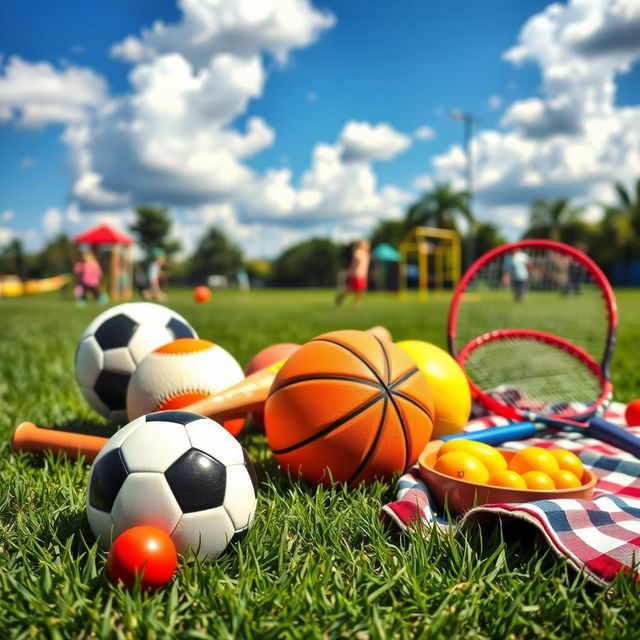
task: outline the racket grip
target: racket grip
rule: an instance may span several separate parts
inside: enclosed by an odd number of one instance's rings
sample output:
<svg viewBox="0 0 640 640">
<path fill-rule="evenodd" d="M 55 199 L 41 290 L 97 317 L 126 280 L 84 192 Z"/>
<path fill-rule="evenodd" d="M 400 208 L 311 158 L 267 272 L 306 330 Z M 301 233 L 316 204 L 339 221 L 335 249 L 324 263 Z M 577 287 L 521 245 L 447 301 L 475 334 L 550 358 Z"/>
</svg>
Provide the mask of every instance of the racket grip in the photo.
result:
<svg viewBox="0 0 640 640">
<path fill-rule="evenodd" d="M 640 459 L 640 438 L 639 438 L 623 428 L 616 425 L 601 418 L 594 418 L 589 421 L 589 434 L 600 441 L 605 442 L 634 455 Z"/>
<path fill-rule="evenodd" d="M 440 440 L 447 441 L 458 439 L 466 439 L 485 443 L 493 446 L 501 444 L 508 441 L 526 439 L 535 436 L 538 432 L 540 428 L 535 424 L 531 422 L 522 422 L 499 427 L 490 427 L 482 430 L 462 433 L 441 437 Z"/>
</svg>

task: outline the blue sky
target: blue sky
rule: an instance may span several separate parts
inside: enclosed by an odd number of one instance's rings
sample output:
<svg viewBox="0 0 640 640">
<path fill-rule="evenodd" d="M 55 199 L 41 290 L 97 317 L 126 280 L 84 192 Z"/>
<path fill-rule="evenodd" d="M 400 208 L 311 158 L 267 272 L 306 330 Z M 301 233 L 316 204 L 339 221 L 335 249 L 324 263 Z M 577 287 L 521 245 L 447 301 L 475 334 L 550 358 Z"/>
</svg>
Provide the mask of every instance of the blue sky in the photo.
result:
<svg viewBox="0 0 640 640">
<path fill-rule="evenodd" d="M 525 224 L 528 204 L 533 197 L 571 196 L 581 203 L 610 202 L 612 179 L 630 183 L 640 174 L 640 0 L 574 0 L 564 3 L 498 0 L 427 3 L 422 1 L 344 0 L 325 2 L 301 0 L 193 0 L 189 2 L 25 1 L 0 6 L 0 245 L 18 236 L 33 250 L 58 232 L 74 234 L 104 219 L 126 230 L 136 204 L 168 204 L 174 216 L 174 230 L 188 252 L 206 227 L 215 223 L 232 236 L 249 256 L 274 255 L 284 247 L 311 235 L 326 234 L 343 241 L 368 233 L 378 220 L 397 218 L 418 195 L 439 180 L 465 187 L 461 124 L 448 116 L 452 109 L 463 109 L 481 118 L 473 141 L 477 184 L 474 207 L 479 218 L 495 222 L 514 238 Z M 597 219 L 600 206 L 592 205 L 588 214 Z"/>
</svg>

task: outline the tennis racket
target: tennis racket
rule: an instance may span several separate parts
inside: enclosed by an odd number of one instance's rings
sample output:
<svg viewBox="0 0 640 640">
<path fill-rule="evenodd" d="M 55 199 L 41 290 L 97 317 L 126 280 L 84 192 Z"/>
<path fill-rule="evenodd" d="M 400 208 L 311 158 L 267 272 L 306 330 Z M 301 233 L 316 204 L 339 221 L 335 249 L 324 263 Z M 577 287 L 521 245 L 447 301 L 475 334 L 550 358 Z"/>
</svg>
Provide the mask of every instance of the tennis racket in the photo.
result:
<svg viewBox="0 0 640 640">
<path fill-rule="evenodd" d="M 640 441 L 630 433 L 598 417 L 610 401 L 612 390 L 609 373 L 609 366 L 616 335 L 617 315 L 615 299 L 608 281 L 597 265 L 581 252 L 560 243 L 541 240 L 528 240 L 499 247 L 481 257 L 466 273 L 455 291 L 448 324 L 449 349 L 467 374 L 474 399 L 495 414 L 514 420 L 528 422 L 515 431 L 516 425 L 509 425 L 508 439 L 527 438 L 547 427 L 583 432 L 640 456 Z"/>
</svg>

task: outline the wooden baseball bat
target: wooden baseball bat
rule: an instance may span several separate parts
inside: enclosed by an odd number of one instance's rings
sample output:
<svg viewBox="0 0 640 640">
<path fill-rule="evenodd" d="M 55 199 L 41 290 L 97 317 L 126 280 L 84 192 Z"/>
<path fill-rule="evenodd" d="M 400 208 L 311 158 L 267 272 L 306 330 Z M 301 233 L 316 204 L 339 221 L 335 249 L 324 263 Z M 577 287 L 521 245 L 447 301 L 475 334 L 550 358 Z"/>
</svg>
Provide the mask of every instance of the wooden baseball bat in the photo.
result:
<svg viewBox="0 0 640 640">
<path fill-rule="evenodd" d="M 275 376 L 287 360 L 286 358 L 248 376 L 236 384 L 218 393 L 179 409 L 213 418 L 218 421 L 241 417 L 249 413 L 263 408 Z M 64 453 L 70 457 L 77 458 L 79 454 L 83 454 L 88 462 L 92 462 L 106 442 L 107 438 L 66 431 L 42 428 L 26 420 L 16 427 L 11 442 L 13 449 L 40 453 L 46 450 Z M 391 335 L 385 327 L 375 326 L 366 331 L 384 340 L 391 340 Z"/>
</svg>

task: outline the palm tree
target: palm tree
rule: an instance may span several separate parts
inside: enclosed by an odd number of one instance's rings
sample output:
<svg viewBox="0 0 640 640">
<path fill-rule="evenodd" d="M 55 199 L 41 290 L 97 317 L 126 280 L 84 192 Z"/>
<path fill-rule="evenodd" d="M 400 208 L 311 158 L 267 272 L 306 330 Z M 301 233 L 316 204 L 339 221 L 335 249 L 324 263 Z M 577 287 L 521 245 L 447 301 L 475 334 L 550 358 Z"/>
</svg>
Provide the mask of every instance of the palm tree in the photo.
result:
<svg viewBox="0 0 640 640">
<path fill-rule="evenodd" d="M 461 216 L 468 222 L 470 229 L 476 224 L 469 205 L 470 195 L 468 191 L 454 191 L 449 183 L 438 183 L 431 191 L 426 193 L 408 209 L 405 220 L 405 226 L 407 231 L 418 226 L 431 226 L 448 229 L 457 230 L 457 217 Z"/>
<path fill-rule="evenodd" d="M 605 206 L 605 213 L 603 221 L 603 229 L 605 234 L 613 238 L 616 245 L 621 251 L 625 258 L 628 259 L 638 252 L 638 240 L 640 236 L 640 178 L 635 183 L 635 202 L 633 192 L 620 183 L 615 183 L 614 187 L 618 196 L 618 205 Z"/>
<path fill-rule="evenodd" d="M 475 241 L 477 224 L 470 207 L 470 193 L 466 191 L 454 191 L 449 183 L 438 183 L 431 191 L 426 193 L 408 209 L 405 220 L 406 233 L 417 226 L 429 226 L 458 231 L 457 221 L 461 216 L 468 224 L 466 259 L 469 264 L 475 257 Z"/>
<path fill-rule="evenodd" d="M 552 240 L 560 241 L 562 237 L 562 231 L 566 226 L 579 220 L 584 207 L 578 207 L 571 204 L 570 199 L 566 198 L 558 198 L 554 200 L 546 200 L 542 198 L 536 198 L 531 205 L 529 223 L 529 228 L 523 237 L 546 237 Z"/>
</svg>

